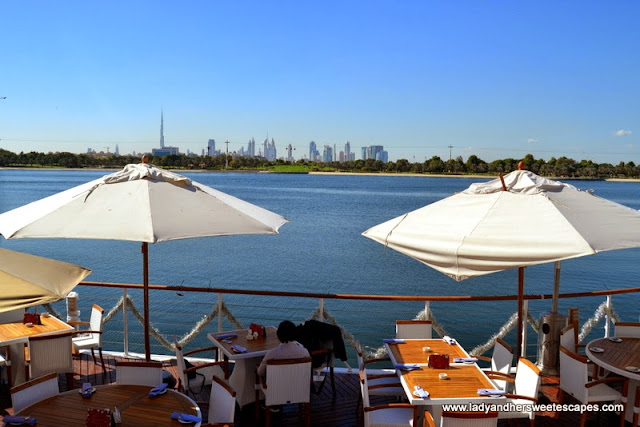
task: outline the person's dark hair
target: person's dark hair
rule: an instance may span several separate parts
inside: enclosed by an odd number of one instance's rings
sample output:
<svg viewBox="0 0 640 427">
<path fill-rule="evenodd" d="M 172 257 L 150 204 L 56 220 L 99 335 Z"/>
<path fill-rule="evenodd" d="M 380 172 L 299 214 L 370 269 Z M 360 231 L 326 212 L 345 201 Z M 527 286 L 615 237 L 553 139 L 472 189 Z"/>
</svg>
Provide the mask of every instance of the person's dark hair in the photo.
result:
<svg viewBox="0 0 640 427">
<path fill-rule="evenodd" d="M 277 331 L 277 336 L 280 342 L 285 343 L 295 340 L 295 334 L 296 328 L 293 322 L 286 320 L 279 324 Z"/>
</svg>

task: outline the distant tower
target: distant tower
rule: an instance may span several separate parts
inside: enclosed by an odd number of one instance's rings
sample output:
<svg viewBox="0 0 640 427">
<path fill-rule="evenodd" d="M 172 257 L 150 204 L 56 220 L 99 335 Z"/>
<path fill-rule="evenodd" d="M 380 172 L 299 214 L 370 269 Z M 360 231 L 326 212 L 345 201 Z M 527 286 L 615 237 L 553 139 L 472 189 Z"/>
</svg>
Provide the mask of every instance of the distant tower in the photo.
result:
<svg viewBox="0 0 640 427">
<path fill-rule="evenodd" d="M 161 120 L 160 139 L 160 147 L 162 150 L 165 146 L 164 147 L 164 142 L 163 123 L 163 112 L 161 109 Z"/>
<path fill-rule="evenodd" d="M 210 139 L 208 140 L 207 149 L 207 154 L 210 156 L 214 156 L 215 154 L 215 141 L 214 139 Z"/>
<path fill-rule="evenodd" d="M 116 144 L 115 151 L 115 155 L 118 156 L 119 156 L 120 152 L 119 154 L 119 149 L 118 144 Z"/>
</svg>

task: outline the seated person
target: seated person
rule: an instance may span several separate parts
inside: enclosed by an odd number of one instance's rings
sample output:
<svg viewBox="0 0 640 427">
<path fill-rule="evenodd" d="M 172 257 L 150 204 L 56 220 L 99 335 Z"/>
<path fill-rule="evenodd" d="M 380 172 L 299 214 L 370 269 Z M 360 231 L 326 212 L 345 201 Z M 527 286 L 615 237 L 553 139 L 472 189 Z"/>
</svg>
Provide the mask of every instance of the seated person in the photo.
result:
<svg viewBox="0 0 640 427">
<path fill-rule="evenodd" d="M 281 344 L 267 352 L 259 366 L 257 371 L 260 376 L 266 376 L 267 361 L 273 359 L 290 359 L 310 357 L 309 351 L 303 346 L 295 340 L 296 328 L 294 324 L 290 321 L 287 320 L 280 323 L 277 332 L 277 336 Z"/>
</svg>

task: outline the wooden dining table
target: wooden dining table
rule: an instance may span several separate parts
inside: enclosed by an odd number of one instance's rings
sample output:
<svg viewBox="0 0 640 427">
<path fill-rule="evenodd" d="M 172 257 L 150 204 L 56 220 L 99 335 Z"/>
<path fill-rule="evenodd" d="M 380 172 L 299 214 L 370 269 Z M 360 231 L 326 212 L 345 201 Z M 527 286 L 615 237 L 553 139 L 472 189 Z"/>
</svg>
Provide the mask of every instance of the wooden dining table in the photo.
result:
<svg viewBox="0 0 640 427">
<path fill-rule="evenodd" d="M 247 334 L 247 329 L 220 332 L 216 333 L 209 333 L 207 336 L 212 343 L 217 346 L 223 356 L 235 363 L 232 374 L 229 379 L 229 384 L 236 392 L 236 401 L 240 407 L 255 401 L 255 375 L 256 367 L 268 351 L 278 346 L 280 342 L 277 337 L 277 329 L 272 326 L 266 326 L 266 337 L 261 337 L 249 340 L 246 338 Z M 241 353 L 234 351 L 233 347 L 235 344 L 246 349 L 247 353 Z M 218 336 L 230 335 L 235 333 L 236 337 L 230 338 L 218 338 Z"/>
<path fill-rule="evenodd" d="M 588 358 L 596 364 L 617 375 L 629 378 L 629 384 L 627 400 L 627 404 L 625 412 L 625 419 L 630 422 L 632 421 L 636 389 L 640 384 L 640 338 L 622 337 L 613 337 L 609 338 L 602 338 L 591 341 L 585 347 L 585 352 Z"/>
<path fill-rule="evenodd" d="M 75 330 L 74 327 L 53 316 L 46 317 L 41 314 L 40 319 L 42 324 L 29 326 L 21 322 L 7 323 L 0 324 L 0 347 L 5 346 L 9 346 L 11 365 L 12 378 L 13 386 L 25 382 L 24 367 L 24 344 L 28 342 L 29 337 L 47 335 Z"/>
<path fill-rule="evenodd" d="M 78 388 L 43 400 L 24 409 L 15 415 L 32 417 L 37 420 L 37 426 L 46 426 L 85 427 L 88 409 L 119 409 L 121 418 L 120 426 L 177 426 L 182 425 L 199 427 L 202 423 L 183 423 L 170 417 L 172 413 L 178 412 L 201 417 L 202 415 L 199 407 L 191 398 L 174 390 L 167 390 L 165 393 L 152 398 L 147 395 L 153 387 L 136 385 L 123 385 L 113 384 L 96 386 L 96 391 L 88 398 L 83 397 Z"/>
<path fill-rule="evenodd" d="M 499 390 L 479 367 L 475 362 L 457 363 L 453 362 L 455 358 L 469 358 L 468 354 L 459 343 L 451 344 L 440 339 L 407 339 L 402 343 L 385 343 L 389 355 L 394 365 L 401 364 L 418 364 L 420 369 L 412 370 L 396 370 L 408 400 L 414 406 L 428 406 L 436 424 L 439 425 L 442 404 L 462 404 L 488 402 L 493 403 L 505 403 L 506 397 L 478 396 L 478 389 Z M 428 367 L 428 357 L 433 354 L 449 354 L 450 367 L 446 369 L 434 369 Z M 425 399 L 414 395 L 415 386 L 419 386 L 429 394 L 429 398 Z M 440 378 L 440 374 L 447 374 L 445 379 Z"/>
</svg>

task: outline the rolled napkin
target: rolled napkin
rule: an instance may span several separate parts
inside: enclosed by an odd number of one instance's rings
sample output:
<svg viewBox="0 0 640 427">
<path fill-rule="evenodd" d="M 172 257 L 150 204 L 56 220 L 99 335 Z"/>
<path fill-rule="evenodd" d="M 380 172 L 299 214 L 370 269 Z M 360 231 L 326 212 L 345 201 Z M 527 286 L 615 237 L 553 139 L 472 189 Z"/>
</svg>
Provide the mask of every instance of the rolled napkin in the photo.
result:
<svg viewBox="0 0 640 427">
<path fill-rule="evenodd" d="M 166 383 L 162 383 L 151 390 L 148 395 L 150 397 L 154 397 L 160 394 L 164 393 L 168 386 L 168 384 Z"/>
<path fill-rule="evenodd" d="M 417 364 L 396 364 L 393 366 L 397 369 L 402 370 L 416 370 L 420 369 L 420 366 Z"/>
<path fill-rule="evenodd" d="M 422 388 L 421 386 L 417 385 L 415 386 L 414 387 L 414 395 L 416 395 L 416 396 L 424 399 L 428 399 L 429 397 L 429 393 L 423 389 Z"/>
<path fill-rule="evenodd" d="M 247 349 L 239 345 L 235 344 L 231 346 L 232 349 L 239 353 L 247 353 Z"/>
<path fill-rule="evenodd" d="M 34 425 L 37 423 L 37 419 L 35 418 L 11 415 L 5 415 L 3 418 L 3 422 L 6 424 L 13 423 L 27 425 Z"/>
<path fill-rule="evenodd" d="M 237 336 L 237 334 L 235 333 L 224 333 L 226 334 L 221 334 L 216 336 L 216 339 L 223 339 L 236 338 Z"/>
<path fill-rule="evenodd" d="M 453 361 L 455 363 L 476 362 L 479 360 L 477 358 L 473 357 L 469 357 L 467 358 L 454 358 Z"/>
<path fill-rule="evenodd" d="M 448 336 L 445 336 L 441 339 L 451 345 L 452 345 L 456 344 L 456 340 Z"/>
<path fill-rule="evenodd" d="M 197 423 L 202 421 L 202 418 L 195 415 L 181 413 L 179 412 L 173 412 L 170 417 L 173 419 L 175 419 L 190 422 Z"/>
<path fill-rule="evenodd" d="M 93 394 L 94 390 L 92 384 L 89 382 L 84 382 L 82 386 L 81 392 L 84 398 L 85 397 L 89 397 Z"/>
<path fill-rule="evenodd" d="M 391 343 L 396 344 L 405 343 L 405 340 L 403 339 L 387 338 L 389 339 L 382 339 L 383 343 Z"/>
<path fill-rule="evenodd" d="M 479 395 L 486 396 L 496 396 L 505 395 L 507 391 L 502 390 L 490 389 L 482 389 L 482 388 L 477 390 L 477 394 Z"/>
</svg>

